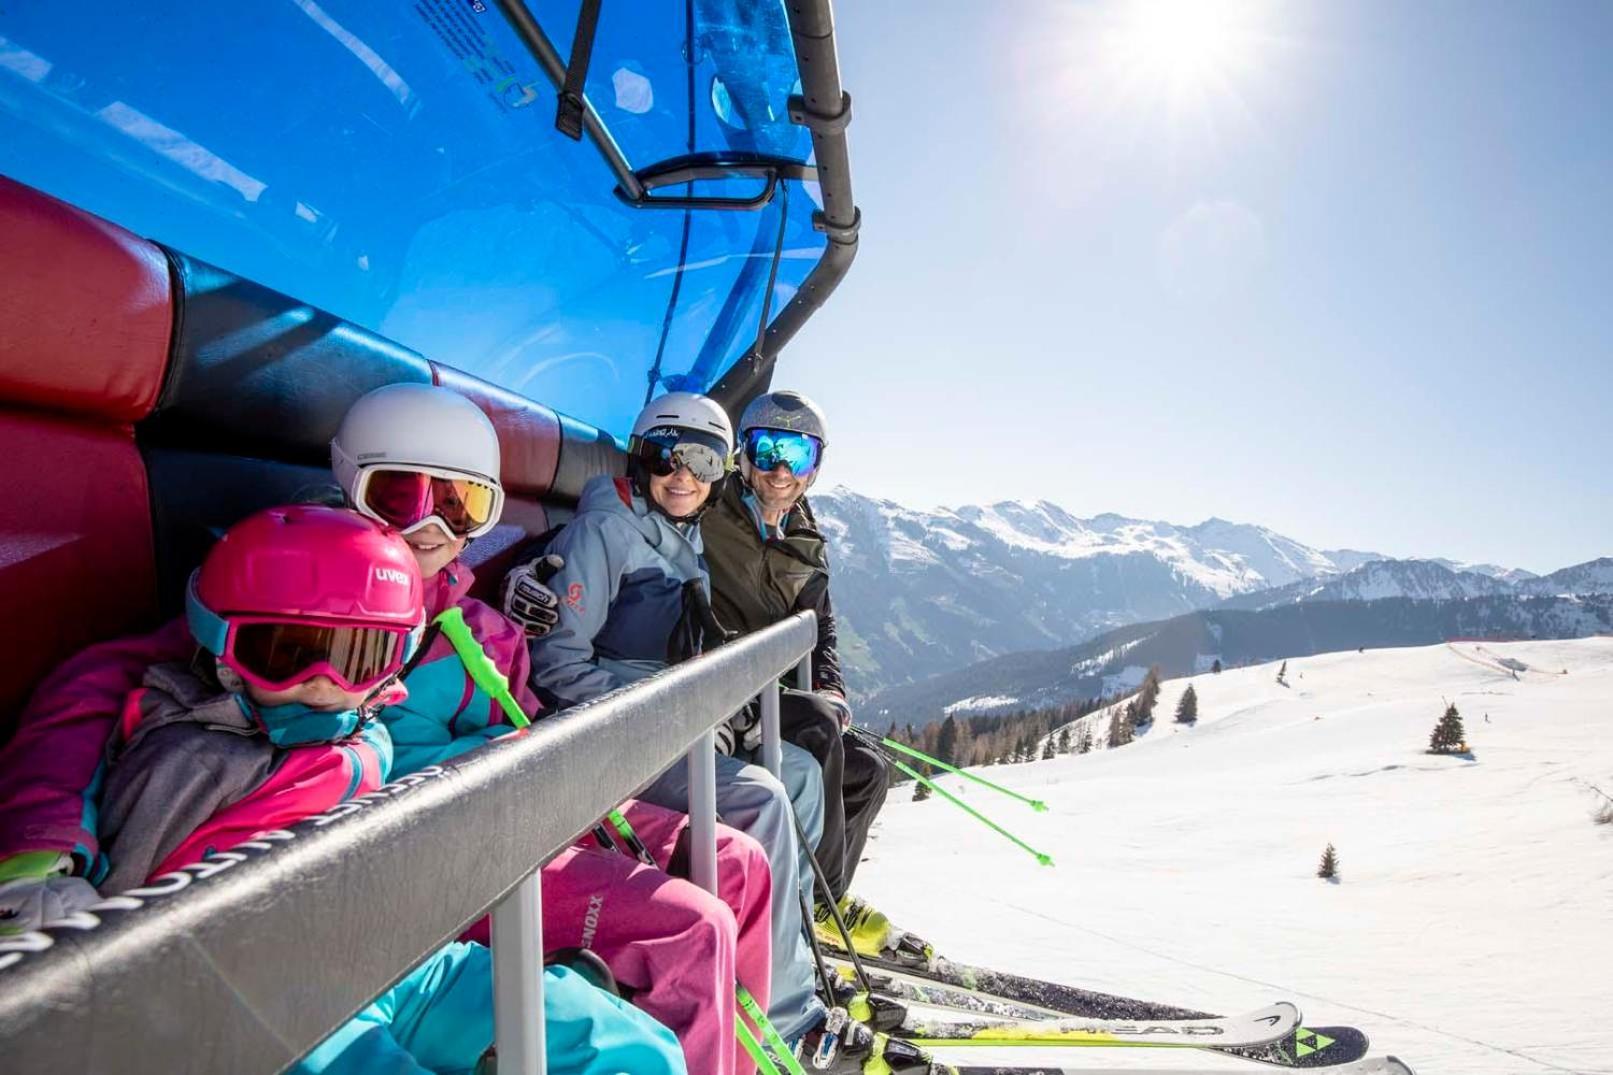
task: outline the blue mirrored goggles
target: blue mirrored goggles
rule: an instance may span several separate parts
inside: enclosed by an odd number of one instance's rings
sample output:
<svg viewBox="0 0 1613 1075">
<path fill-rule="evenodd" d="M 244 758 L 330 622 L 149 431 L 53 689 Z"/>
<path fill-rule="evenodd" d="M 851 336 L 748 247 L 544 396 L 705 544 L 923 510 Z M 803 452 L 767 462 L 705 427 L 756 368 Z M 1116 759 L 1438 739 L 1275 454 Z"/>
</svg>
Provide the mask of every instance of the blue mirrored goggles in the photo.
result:
<svg viewBox="0 0 1613 1075">
<path fill-rule="evenodd" d="M 802 478 L 814 473 L 821 461 L 823 448 L 821 440 L 809 434 L 764 428 L 746 431 L 744 446 L 745 456 L 752 466 L 764 472 L 771 472 L 781 465 L 787 467 L 794 478 Z"/>
</svg>

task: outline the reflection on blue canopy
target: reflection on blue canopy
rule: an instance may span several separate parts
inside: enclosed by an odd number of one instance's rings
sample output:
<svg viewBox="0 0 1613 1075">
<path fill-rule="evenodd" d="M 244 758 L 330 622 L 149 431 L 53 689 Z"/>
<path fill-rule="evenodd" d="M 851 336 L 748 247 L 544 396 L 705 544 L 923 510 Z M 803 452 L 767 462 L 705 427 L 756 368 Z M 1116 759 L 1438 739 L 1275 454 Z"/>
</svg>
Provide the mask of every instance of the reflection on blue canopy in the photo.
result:
<svg viewBox="0 0 1613 1075">
<path fill-rule="evenodd" d="M 493 5 L 482 0 L 415 0 L 410 6 L 351 0 L 299 0 L 243 5 L 83 0 L 73 4 L 6 5 L 0 12 L 0 171 L 181 250 L 335 313 L 420 351 L 621 434 L 648 394 L 670 389 L 707 390 L 752 343 L 766 317 L 786 303 L 824 251 L 811 222 L 818 192 L 811 181 L 787 180 L 769 206 L 754 212 L 633 209 L 615 198 L 613 177 L 591 145 L 569 141 L 554 131 L 555 92 Z M 652 3 L 604 5 L 586 86 L 588 95 L 634 168 L 695 152 L 809 159 L 810 137 L 786 117 L 786 100 L 799 84 L 781 0 L 658 0 Z M 569 54 L 578 3 L 545 3 L 538 17 L 563 56 Z M 664 188 L 657 194 L 751 196 L 762 181 L 735 177 Z"/>
</svg>

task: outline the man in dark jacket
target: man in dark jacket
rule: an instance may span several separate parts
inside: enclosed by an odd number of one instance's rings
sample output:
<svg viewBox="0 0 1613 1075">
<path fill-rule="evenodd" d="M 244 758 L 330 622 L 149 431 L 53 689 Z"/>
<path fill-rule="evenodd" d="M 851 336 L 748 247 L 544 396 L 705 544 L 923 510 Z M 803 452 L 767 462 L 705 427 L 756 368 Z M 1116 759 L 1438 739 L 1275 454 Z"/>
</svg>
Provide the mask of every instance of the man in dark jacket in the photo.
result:
<svg viewBox="0 0 1613 1075">
<path fill-rule="evenodd" d="M 731 482 L 700 522 L 712 587 L 712 607 L 724 627 L 745 634 L 764 628 L 807 608 L 817 613 L 818 643 L 812 656 L 812 690 L 783 690 L 779 718 L 784 739 L 811 752 L 822 766 L 824 783 L 824 828 L 816 853 L 836 901 L 845 913 L 859 951 L 888 954 L 903 947 L 904 936 L 882 914 L 847 893 L 873 821 L 886 798 L 890 766 L 879 749 L 851 730 L 852 717 L 838 660 L 835 618 L 830 597 L 827 549 L 805 497 L 821 466 L 826 439 L 824 416 L 817 406 L 797 392 L 781 391 L 761 395 L 746 408 L 739 425 L 740 468 L 745 482 Z M 816 926 L 825 940 L 840 943 L 826 905 L 820 903 Z M 759 738 L 759 730 L 741 723 L 735 734 L 751 747 Z"/>
</svg>

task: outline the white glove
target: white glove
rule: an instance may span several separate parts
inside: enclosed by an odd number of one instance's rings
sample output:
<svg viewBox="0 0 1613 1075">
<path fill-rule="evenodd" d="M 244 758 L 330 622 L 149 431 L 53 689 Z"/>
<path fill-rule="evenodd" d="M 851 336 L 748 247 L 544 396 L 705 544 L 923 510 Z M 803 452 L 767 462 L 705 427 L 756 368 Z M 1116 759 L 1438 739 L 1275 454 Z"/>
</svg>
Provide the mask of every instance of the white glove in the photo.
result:
<svg viewBox="0 0 1613 1075">
<path fill-rule="evenodd" d="M 101 900 L 100 894 L 84 878 L 73 876 L 54 876 L 46 878 L 23 878 L 0 884 L 0 934 L 31 931 L 84 910 Z"/>
<path fill-rule="evenodd" d="M 528 637 L 536 638 L 545 636 L 558 622 L 558 596 L 544 583 L 565 565 L 561 557 L 551 554 L 512 569 L 505 578 L 502 590 L 502 605 L 505 616 L 522 627 Z"/>
<path fill-rule="evenodd" d="M 839 726 L 842 733 L 850 729 L 853 721 L 853 713 L 848 703 L 839 694 L 827 691 L 817 691 L 818 697 L 829 703 L 834 710 L 839 722 Z"/>
</svg>

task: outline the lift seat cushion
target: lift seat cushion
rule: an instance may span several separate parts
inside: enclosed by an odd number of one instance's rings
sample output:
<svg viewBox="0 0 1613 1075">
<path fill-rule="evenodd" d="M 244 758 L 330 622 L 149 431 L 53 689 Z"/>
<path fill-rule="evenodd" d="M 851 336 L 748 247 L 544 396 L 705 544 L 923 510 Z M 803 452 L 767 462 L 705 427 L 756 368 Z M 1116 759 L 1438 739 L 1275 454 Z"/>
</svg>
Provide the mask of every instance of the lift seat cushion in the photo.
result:
<svg viewBox="0 0 1613 1075">
<path fill-rule="evenodd" d="M 0 614 L 5 620 L 6 654 L 0 665 L 0 741 L 7 737 L 9 721 L 32 688 L 55 664 L 92 642 L 142 629 L 155 622 L 156 590 L 146 469 L 127 431 L 100 429 L 48 416 L 0 411 L 0 458 L 29 461 L 28 465 L 0 468 Z"/>
<path fill-rule="evenodd" d="M 149 413 L 159 394 L 167 361 L 173 318 L 169 265 L 162 249 L 116 226 L 0 175 L 0 398 L 5 404 L 87 416 L 110 423 L 129 425 Z"/>
</svg>

